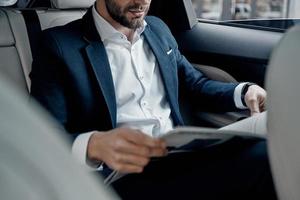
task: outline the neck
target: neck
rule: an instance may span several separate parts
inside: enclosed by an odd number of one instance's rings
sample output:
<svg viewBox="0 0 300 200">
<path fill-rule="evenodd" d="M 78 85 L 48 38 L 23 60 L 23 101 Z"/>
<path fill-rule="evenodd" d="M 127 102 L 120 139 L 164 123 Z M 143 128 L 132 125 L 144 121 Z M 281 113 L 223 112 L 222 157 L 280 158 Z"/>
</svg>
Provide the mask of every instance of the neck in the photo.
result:
<svg viewBox="0 0 300 200">
<path fill-rule="evenodd" d="M 136 30 L 128 28 L 122 25 L 113 19 L 108 12 L 105 3 L 105 1 L 97 1 L 96 4 L 96 10 L 99 14 L 102 17 L 109 23 L 118 31 L 124 34 L 131 43 L 132 41 Z"/>
</svg>

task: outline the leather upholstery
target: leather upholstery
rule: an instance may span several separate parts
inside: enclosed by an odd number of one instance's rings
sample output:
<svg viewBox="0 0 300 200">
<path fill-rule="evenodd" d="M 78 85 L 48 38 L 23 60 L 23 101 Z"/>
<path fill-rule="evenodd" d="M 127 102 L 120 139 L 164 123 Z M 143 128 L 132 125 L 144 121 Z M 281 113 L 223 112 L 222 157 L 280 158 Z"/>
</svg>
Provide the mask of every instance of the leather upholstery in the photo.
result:
<svg viewBox="0 0 300 200">
<path fill-rule="evenodd" d="M 29 74 L 31 70 L 32 60 L 32 55 L 30 46 L 26 27 L 24 19 L 22 15 L 19 11 L 10 9 L 3 9 L 3 7 L 0 11 L 0 61 L 0 72 L 6 75 L 12 83 L 14 83 L 15 87 L 22 91 L 28 95 L 30 87 L 30 83 Z M 59 10 L 36 10 L 41 24 L 42 29 L 50 28 L 54 26 L 63 25 L 71 21 L 81 18 L 87 10 L 81 9 L 76 10 L 71 10 L 67 11 Z"/>
<path fill-rule="evenodd" d="M 210 66 L 205 65 L 193 64 L 195 68 L 199 70 L 203 73 L 208 77 L 213 80 L 216 80 L 224 82 L 230 82 L 237 83 L 237 80 L 229 74 L 226 72 L 218 68 Z"/>
<path fill-rule="evenodd" d="M 299 188 L 300 184 L 300 133 L 299 129 L 300 119 L 299 115 L 300 111 L 300 86 L 299 88 L 300 80 L 300 27 L 294 27 L 285 35 L 273 53 L 267 73 L 267 82 L 268 100 L 267 104 L 268 108 L 268 118 L 267 122 L 268 132 L 268 140 L 271 164 L 276 186 L 280 199 L 284 200 L 286 199 L 293 200 L 300 199 L 300 192 Z"/>
<path fill-rule="evenodd" d="M 91 6 L 95 1 L 96 0 L 51 0 L 51 3 L 54 8 L 61 9 L 65 9 L 82 8 L 87 8 Z"/>
<path fill-rule="evenodd" d="M 80 18 L 85 14 L 86 10 L 86 9 L 67 10 L 59 10 L 55 9 L 53 10 L 38 10 L 36 11 L 38 15 L 42 30 L 43 30 L 57 26 L 64 25 L 72 21 Z"/>
<path fill-rule="evenodd" d="M 71 158 L 66 138 L 62 138 L 64 134 L 59 132 L 55 123 L 38 107 L 32 102 L 29 106 L 23 96 L 19 94 L 4 81 L 5 77 L 0 76 L 0 81 L 0 143 L 0 155 L 1 159 L 0 166 L 0 189 L 1 199 L 11 199 L 50 200 L 54 199 L 59 200 L 80 200 L 84 199 L 95 200 L 104 200 L 119 199 L 113 195 L 108 187 L 104 187 L 99 176 L 93 177 L 89 172 L 80 166 Z"/>
<path fill-rule="evenodd" d="M 0 61 L 0 72 L 7 76 L 15 86 L 15 87 L 24 92 L 28 93 L 30 82 L 28 77 L 31 67 L 32 58 L 28 39 L 25 23 L 21 15 L 11 10 L 0 10 Z"/>
<path fill-rule="evenodd" d="M 1 27 L 0 38 L 0 45 L 3 46 L 13 46 L 15 43 L 10 26 L 8 19 L 3 11 L 0 10 L 0 23 Z"/>
<path fill-rule="evenodd" d="M 16 0 L 1 0 L 0 2 L 0 6 L 9 6 L 13 5 L 18 1 Z"/>
</svg>

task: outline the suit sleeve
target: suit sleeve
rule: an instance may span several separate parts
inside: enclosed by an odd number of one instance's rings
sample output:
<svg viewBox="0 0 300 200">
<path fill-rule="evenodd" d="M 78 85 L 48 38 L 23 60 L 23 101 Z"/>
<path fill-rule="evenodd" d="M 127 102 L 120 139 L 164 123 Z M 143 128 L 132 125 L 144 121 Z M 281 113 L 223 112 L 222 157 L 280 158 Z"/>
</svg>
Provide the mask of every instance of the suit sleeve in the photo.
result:
<svg viewBox="0 0 300 200">
<path fill-rule="evenodd" d="M 234 100 L 234 90 L 238 84 L 232 83 L 226 83 L 209 79 L 203 74 L 199 71 L 194 68 L 180 52 L 177 48 L 175 52 L 176 53 L 176 57 L 178 69 L 178 75 L 180 90 L 184 90 L 184 94 L 188 95 L 191 100 L 192 100 L 195 105 L 202 107 L 200 108 L 204 110 L 225 111 L 232 111 L 237 109 Z"/>
<path fill-rule="evenodd" d="M 60 57 L 61 54 L 59 46 L 55 39 L 51 35 L 46 32 L 43 35 L 39 49 L 37 54 L 33 61 L 32 70 L 30 74 L 31 82 L 31 96 L 36 100 L 62 125 L 62 129 L 67 130 L 65 129 L 66 125 L 68 116 L 67 117 L 68 110 L 66 102 L 67 101 L 65 93 L 67 92 L 65 91 L 64 74 L 65 74 L 64 69 L 65 69 L 64 64 Z M 73 139 L 76 139 L 77 134 L 72 135 Z"/>
</svg>

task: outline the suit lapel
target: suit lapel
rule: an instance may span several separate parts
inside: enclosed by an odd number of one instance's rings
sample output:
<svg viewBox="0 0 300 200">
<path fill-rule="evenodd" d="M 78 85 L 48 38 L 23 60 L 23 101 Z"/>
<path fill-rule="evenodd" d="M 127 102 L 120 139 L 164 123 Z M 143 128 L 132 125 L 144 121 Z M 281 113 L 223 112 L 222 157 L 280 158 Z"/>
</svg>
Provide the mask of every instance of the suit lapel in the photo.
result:
<svg viewBox="0 0 300 200">
<path fill-rule="evenodd" d="M 172 117 L 176 117 L 180 116 L 178 102 L 178 86 L 177 73 L 175 69 L 174 71 L 174 66 L 171 66 L 172 64 L 167 54 L 167 52 L 170 50 L 165 47 L 163 47 L 162 43 L 158 37 L 152 31 L 148 24 L 144 32 L 144 35 L 154 54 L 157 60 L 162 78 L 165 88 L 167 96 L 173 112 L 177 113 L 176 114 L 176 115 Z M 179 118 L 175 120 L 181 121 Z"/>
<path fill-rule="evenodd" d="M 113 82 L 110 67 L 105 49 L 103 45 L 103 43 L 95 42 L 86 47 L 86 52 L 87 54 L 93 70 L 96 76 L 98 82 L 101 89 L 107 105 L 109 109 L 111 119 L 113 127 L 116 127 L 116 99 L 115 95 Z"/>
<path fill-rule="evenodd" d="M 111 71 L 108 59 L 105 48 L 103 44 L 95 26 L 94 21 L 92 15 L 92 11 L 90 8 L 87 14 L 83 18 L 83 22 L 84 38 L 89 44 L 85 49 L 86 53 L 99 85 L 107 105 L 110 115 L 113 128 L 116 127 L 116 100 L 113 82 Z"/>
</svg>

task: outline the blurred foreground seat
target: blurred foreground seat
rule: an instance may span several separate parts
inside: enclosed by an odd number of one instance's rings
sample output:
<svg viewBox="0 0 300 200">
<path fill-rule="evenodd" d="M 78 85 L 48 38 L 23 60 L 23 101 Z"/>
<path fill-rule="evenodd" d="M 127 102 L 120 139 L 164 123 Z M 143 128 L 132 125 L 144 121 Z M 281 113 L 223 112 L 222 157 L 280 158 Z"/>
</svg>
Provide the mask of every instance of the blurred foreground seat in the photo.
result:
<svg viewBox="0 0 300 200">
<path fill-rule="evenodd" d="M 300 113 L 300 31 L 300 27 L 295 27 L 287 32 L 273 53 L 268 70 L 267 75 L 268 107 L 268 141 L 272 170 L 278 195 L 281 200 L 300 200 Z"/>
<path fill-rule="evenodd" d="M 65 138 L 60 138 L 65 134 L 57 133 L 56 124 L 52 122 L 41 109 L 33 105 L 28 105 L 24 99 L 24 95 L 20 95 L 10 88 L 3 81 L 3 77 L 0 77 L 0 161 L 0 199 L 7 200 L 29 199 L 32 200 L 55 200 L 93 200 L 91 199 L 104 200 L 117 199 L 108 187 L 103 185 L 97 175 L 97 179 L 80 167 L 72 158 L 67 146 Z"/>
</svg>

